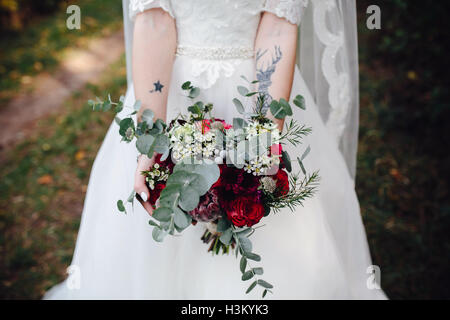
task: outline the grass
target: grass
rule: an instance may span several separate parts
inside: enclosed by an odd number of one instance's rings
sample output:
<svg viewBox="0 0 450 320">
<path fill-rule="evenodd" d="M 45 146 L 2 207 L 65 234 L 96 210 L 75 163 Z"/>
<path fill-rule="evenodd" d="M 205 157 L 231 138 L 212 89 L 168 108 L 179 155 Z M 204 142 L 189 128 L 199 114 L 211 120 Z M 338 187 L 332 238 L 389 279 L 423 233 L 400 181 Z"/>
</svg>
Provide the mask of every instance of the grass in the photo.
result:
<svg viewBox="0 0 450 320">
<path fill-rule="evenodd" d="M 124 57 L 107 71 L 99 85 L 88 85 L 82 90 L 76 93 L 67 101 L 61 111 L 42 120 L 31 138 L 4 155 L 0 168 L 0 228 L 1 232 L 0 241 L 1 258 L 0 267 L 0 297 L 8 299 L 27 298 L 38 299 L 52 285 L 64 279 L 64 269 L 71 261 L 91 166 L 108 127 L 112 120 L 113 114 L 92 112 L 85 102 L 95 96 L 105 96 L 105 92 L 110 92 L 115 99 L 126 90 L 126 75 Z"/>
<path fill-rule="evenodd" d="M 67 15 L 66 10 L 68 3 L 64 3 L 54 15 L 42 18 L 34 18 L 26 29 L 16 32 L 2 32 L 0 36 L 0 105 L 5 104 L 17 93 L 21 85 L 29 83 L 30 77 L 42 71 L 51 72 L 59 63 L 64 56 L 67 48 L 83 48 L 87 45 L 89 38 L 108 35 L 122 27 L 122 6 L 121 1 L 93 0 L 81 0 L 76 2 L 81 10 L 81 30 L 69 30 L 66 26 Z"/>
</svg>

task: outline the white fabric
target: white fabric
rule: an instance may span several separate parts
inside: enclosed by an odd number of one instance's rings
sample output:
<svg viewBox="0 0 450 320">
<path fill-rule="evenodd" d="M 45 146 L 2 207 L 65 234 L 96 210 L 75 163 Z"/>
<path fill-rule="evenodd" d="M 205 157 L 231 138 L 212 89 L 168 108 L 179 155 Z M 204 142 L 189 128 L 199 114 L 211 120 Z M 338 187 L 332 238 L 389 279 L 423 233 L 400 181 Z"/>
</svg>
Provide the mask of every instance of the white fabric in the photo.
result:
<svg viewBox="0 0 450 320">
<path fill-rule="evenodd" d="M 261 293 L 256 290 L 246 296 L 245 291 L 249 284 L 242 282 L 237 260 L 232 256 L 213 256 L 207 252 L 207 246 L 199 240 L 204 230 L 201 226 L 189 227 L 181 236 L 167 239 L 160 245 L 152 239 L 148 216 L 139 203 L 126 215 L 117 212 L 116 201 L 127 197 L 132 188 L 137 152 L 134 145 L 120 142 L 117 124 L 113 123 L 96 158 L 91 175 L 73 262 L 79 271 L 80 289 L 71 289 L 67 280 L 49 291 L 45 298 L 52 299 L 259 299 Z M 305 163 L 308 171 L 320 170 L 321 181 L 318 193 L 293 213 L 286 209 L 263 220 L 264 226 L 252 236 L 254 251 L 262 256 L 261 264 L 265 270 L 264 278 L 275 286 L 273 295 L 268 295 L 268 299 L 385 299 L 382 290 L 369 290 L 366 283 L 369 276 L 365 271 L 372 264 L 352 178 L 349 174 L 343 157 L 334 138 L 324 124 L 317 106 L 297 67 L 293 82 L 292 95 L 301 94 L 306 98 L 307 111 L 295 110 L 294 117 L 300 122 L 312 127 L 313 131 L 302 148 L 289 148 L 293 158 L 301 154 L 308 144 L 313 148 Z M 226 1 L 250 10 L 234 10 L 232 6 L 221 6 L 221 22 L 230 26 L 222 28 L 210 28 L 215 35 L 190 34 L 192 29 L 209 30 L 204 24 L 209 24 L 217 12 L 209 0 L 190 1 L 193 7 L 204 4 L 203 10 L 185 7 L 182 1 L 173 0 L 170 5 L 177 20 L 177 31 L 201 45 L 210 46 L 219 44 L 209 42 L 213 39 L 228 47 L 254 36 L 260 14 L 259 9 L 250 14 L 254 2 L 239 0 Z M 229 77 L 222 77 L 201 92 L 200 100 L 214 103 L 214 116 L 230 122 L 237 113 L 230 103 L 236 95 L 236 86 L 243 83 L 241 74 L 253 79 L 255 67 L 253 59 L 242 59 Z M 186 108 L 190 101 L 180 93 L 180 84 L 193 78 L 192 64 L 197 60 L 187 56 L 177 56 L 174 63 L 168 101 L 168 121 Z M 132 82 L 126 96 L 126 105 L 133 105 L 135 100 Z M 206 80 L 207 74 L 200 74 L 194 78 Z M 229 31 L 240 28 L 231 37 Z M 183 19 L 188 9 L 191 15 Z"/>
<path fill-rule="evenodd" d="M 319 109 L 320 113 L 332 135 L 335 139 L 346 161 L 348 169 L 354 180 L 356 173 L 356 156 L 358 144 L 359 112 L 359 84 L 356 6 L 355 0 L 321 0 L 319 1 L 311 1 L 304 13 L 299 35 L 298 65 Z"/>
</svg>

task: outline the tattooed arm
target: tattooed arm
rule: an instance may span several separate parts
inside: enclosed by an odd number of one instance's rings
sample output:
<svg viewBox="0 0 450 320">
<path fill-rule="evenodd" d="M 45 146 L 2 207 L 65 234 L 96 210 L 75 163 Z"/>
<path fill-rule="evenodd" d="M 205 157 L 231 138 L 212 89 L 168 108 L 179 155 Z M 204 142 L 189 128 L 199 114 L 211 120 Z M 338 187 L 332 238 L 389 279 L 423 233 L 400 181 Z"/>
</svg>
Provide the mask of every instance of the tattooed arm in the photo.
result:
<svg viewBox="0 0 450 320">
<path fill-rule="evenodd" d="M 166 107 L 170 82 L 176 47 L 176 31 L 174 19 L 167 13 L 161 9 L 151 9 L 137 15 L 134 26 L 133 53 L 133 80 L 136 99 L 142 101 L 142 106 L 138 114 L 138 121 L 145 109 L 151 109 L 155 115 L 155 119 L 159 119 L 166 120 Z M 148 201 L 150 195 L 150 191 L 145 184 L 145 178 L 141 175 L 141 171 L 147 170 L 154 164 L 154 157 L 140 156 L 135 174 L 135 183 L 134 188 L 137 193 L 143 200 L 142 204 L 147 211 L 152 215 L 153 209 Z"/>
<path fill-rule="evenodd" d="M 279 100 L 281 98 L 288 100 L 290 96 L 294 72 L 297 42 L 297 34 L 298 30 L 297 26 L 268 12 L 264 12 L 260 22 L 255 42 L 255 54 L 256 76 L 258 81 L 259 91 L 266 93 L 266 101 L 264 106 L 265 112 L 273 99 Z M 280 130 L 283 128 L 283 120 L 274 120 L 278 123 Z"/>
<path fill-rule="evenodd" d="M 134 26 L 133 53 L 133 80 L 136 99 L 142 101 L 142 107 L 139 113 L 139 117 L 145 109 L 151 109 L 155 114 L 155 119 L 159 118 L 166 121 L 166 108 L 168 92 L 176 48 L 176 34 L 175 21 L 168 13 L 158 8 L 145 11 L 137 15 Z"/>
</svg>

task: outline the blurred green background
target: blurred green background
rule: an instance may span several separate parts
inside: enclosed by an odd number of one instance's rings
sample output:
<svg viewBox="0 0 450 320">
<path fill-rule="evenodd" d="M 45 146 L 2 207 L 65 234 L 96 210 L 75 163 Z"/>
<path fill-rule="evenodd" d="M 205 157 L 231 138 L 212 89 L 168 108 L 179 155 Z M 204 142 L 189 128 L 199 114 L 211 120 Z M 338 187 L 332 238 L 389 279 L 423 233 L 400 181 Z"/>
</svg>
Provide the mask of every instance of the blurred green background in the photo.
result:
<svg viewBox="0 0 450 320">
<path fill-rule="evenodd" d="M 449 253 L 450 207 L 448 190 L 449 172 L 449 101 L 447 20 L 450 4 L 445 1 L 393 0 L 375 1 L 357 0 L 359 22 L 361 99 L 361 121 L 358 163 L 357 190 L 374 262 L 382 268 L 382 287 L 391 299 L 450 299 Z M 109 66 L 95 83 L 88 82 L 62 102 L 61 108 L 35 121 L 32 132 L 19 142 L 0 149 L 0 299 L 38 299 L 50 287 L 63 279 L 65 268 L 71 260 L 91 165 L 109 124 L 112 120 L 112 114 L 92 113 L 85 102 L 94 96 L 103 96 L 109 91 L 115 99 L 127 89 L 124 56 Z M 0 0 L 0 111 L 25 90 L 24 86 L 43 71 L 52 74 L 62 62 L 70 49 L 87 47 L 89 42 L 119 32 L 122 26 L 121 1 L 84 0 L 76 1 L 47 0 L 43 1 L 21 0 Z M 69 4 L 78 4 L 82 11 L 82 29 L 70 31 L 66 27 L 66 9 Z M 382 30 L 366 29 L 366 8 L 373 4 L 380 6 L 382 13 Z"/>
</svg>

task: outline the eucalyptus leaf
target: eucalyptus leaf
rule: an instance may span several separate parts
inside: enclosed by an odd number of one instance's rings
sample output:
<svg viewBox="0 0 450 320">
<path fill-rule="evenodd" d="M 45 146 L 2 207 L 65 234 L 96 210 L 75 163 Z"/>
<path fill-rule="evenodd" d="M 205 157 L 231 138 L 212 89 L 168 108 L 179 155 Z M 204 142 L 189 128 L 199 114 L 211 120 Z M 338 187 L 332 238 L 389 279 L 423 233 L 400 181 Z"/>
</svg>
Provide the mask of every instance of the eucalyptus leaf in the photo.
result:
<svg viewBox="0 0 450 320">
<path fill-rule="evenodd" d="M 137 193 L 133 190 L 129 196 L 127 200 L 127 202 L 128 202 L 132 203 L 136 194 Z"/>
<path fill-rule="evenodd" d="M 122 200 L 118 200 L 117 203 L 117 207 L 120 212 L 122 212 L 126 213 L 126 210 L 124 204 Z"/>
<path fill-rule="evenodd" d="M 129 128 L 132 128 L 134 131 L 134 122 L 132 118 L 126 118 L 122 120 L 121 120 L 119 124 L 119 134 L 123 137 L 125 137 L 127 132 L 128 127 Z"/>
<path fill-rule="evenodd" d="M 200 93 L 200 89 L 196 87 L 195 87 L 191 89 L 190 88 L 189 97 L 189 98 L 194 99 L 198 97 Z"/>
<path fill-rule="evenodd" d="M 234 118 L 233 121 L 233 127 L 235 130 L 240 129 L 242 129 L 246 127 L 247 126 L 247 122 L 244 119 L 240 118 Z"/>
<path fill-rule="evenodd" d="M 233 236 L 231 228 L 223 232 L 220 238 L 220 240 L 223 244 L 228 245 L 232 244 L 231 243 L 232 237 Z"/>
<path fill-rule="evenodd" d="M 231 227 L 231 223 L 230 222 L 227 218 L 224 217 L 218 220 L 217 229 L 218 232 L 223 232 L 227 230 Z"/>
<path fill-rule="evenodd" d="M 172 208 L 176 206 L 181 195 L 181 192 L 183 188 L 183 184 L 171 183 L 168 182 L 165 188 L 161 191 L 159 202 L 160 200 L 160 206 L 163 207 Z"/>
<path fill-rule="evenodd" d="M 302 162 L 309 154 L 311 150 L 311 148 L 309 145 L 301 157 Z"/>
<path fill-rule="evenodd" d="M 179 206 L 184 210 L 188 212 L 193 210 L 198 206 L 200 197 L 198 193 L 194 188 L 186 187 L 187 188 L 183 188 L 180 197 L 179 202 Z"/>
<path fill-rule="evenodd" d="M 240 77 L 247 82 L 249 82 L 249 80 L 243 75 L 240 76 Z"/>
<path fill-rule="evenodd" d="M 272 289 L 273 287 L 274 286 L 269 283 L 261 279 L 260 279 L 257 281 L 259 285 L 267 289 Z"/>
<path fill-rule="evenodd" d="M 167 181 L 168 185 L 170 183 L 180 184 L 185 188 L 192 188 L 196 190 L 199 195 L 203 195 L 209 190 L 211 186 L 206 179 L 206 178 L 201 175 L 194 172 L 181 170 L 183 171 L 174 171 Z"/>
<path fill-rule="evenodd" d="M 257 285 L 257 281 L 254 281 L 249 287 L 246 292 L 246 294 L 250 293 L 256 286 Z"/>
<path fill-rule="evenodd" d="M 291 116 L 293 115 L 292 109 L 288 101 L 283 98 L 281 98 L 279 102 L 280 102 L 280 104 L 283 108 L 283 109 L 286 114 L 286 115 Z"/>
<path fill-rule="evenodd" d="M 143 135 L 139 136 L 136 142 L 136 147 L 141 154 L 149 155 L 152 150 L 153 152 L 153 147 L 155 142 L 155 138 L 153 136 L 146 134 L 147 135 Z"/>
<path fill-rule="evenodd" d="M 257 275 L 262 275 L 264 273 L 263 268 L 253 268 L 252 271 Z"/>
<path fill-rule="evenodd" d="M 297 158 L 297 160 L 302 171 L 305 176 L 306 174 L 306 170 L 302 161 L 300 158 Z"/>
<path fill-rule="evenodd" d="M 188 164 L 180 163 L 175 166 L 172 175 L 169 179 L 173 179 L 174 174 L 180 171 L 187 172 L 188 175 L 191 175 L 192 178 L 196 177 L 195 174 L 201 177 L 199 186 L 197 186 L 202 188 L 197 190 L 200 196 L 204 195 L 219 178 L 220 176 L 220 170 L 217 164 L 204 164 L 206 163 L 198 164 Z M 202 184 L 205 182 L 204 186 Z"/>
<path fill-rule="evenodd" d="M 258 255 L 253 253 L 247 252 L 249 253 L 244 253 L 244 254 L 246 258 L 257 262 L 261 261 L 261 257 Z"/>
<path fill-rule="evenodd" d="M 246 228 L 248 229 L 241 230 L 235 233 L 239 236 L 239 237 L 246 236 L 250 234 L 253 230 L 252 228 Z"/>
<path fill-rule="evenodd" d="M 286 113 L 283 107 L 278 101 L 274 100 L 273 100 L 270 105 L 270 111 L 275 118 L 278 119 L 283 119 L 286 117 Z"/>
<path fill-rule="evenodd" d="M 241 279 L 243 280 L 241 281 L 247 281 L 251 279 L 251 277 L 252 279 L 254 275 L 252 271 L 248 271 L 243 274 Z"/>
<path fill-rule="evenodd" d="M 159 224 L 152 220 L 149 220 L 149 225 L 160 228 Z"/>
<path fill-rule="evenodd" d="M 142 114 L 141 119 L 147 123 L 149 129 L 151 129 L 153 126 L 154 113 L 153 111 L 149 109 L 145 109 Z"/>
<path fill-rule="evenodd" d="M 153 148 L 156 153 L 162 154 L 166 153 L 169 149 L 170 142 L 168 137 L 164 134 L 158 134 L 156 137 Z"/>
<path fill-rule="evenodd" d="M 183 83 L 181 88 L 184 90 L 188 90 L 191 89 L 191 83 L 192 82 L 188 81 L 184 83 Z"/>
<path fill-rule="evenodd" d="M 139 111 L 142 105 L 141 101 L 140 100 L 136 100 L 133 107 L 135 109 L 133 110 Z"/>
<path fill-rule="evenodd" d="M 155 241 L 158 242 L 163 242 L 163 241 L 167 234 L 167 231 L 161 229 L 157 227 L 154 227 L 152 232 L 152 236 Z"/>
<path fill-rule="evenodd" d="M 235 98 L 232 100 L 234 104 L 235 105 L 237 110 L 240 114 L 244 114 L 245 113 L 245 109 L 243 105 L 239 99 Z"/>
<path fill-rule="evenodd" d="M 172 209 L 165 207 L 158 207 L 153 213 L 152 217 L 158 221 L 162 222 L 166 222 L 170 221 L 171 218 L 173 213 Z"/>
<path fill-rule="evenodd" d="M 299 95 L 297 95 L 293 101 L 294 104 L 301 109 L 305 110 L 306 109 L 305 104 L 305 100 L 303 96 Z"/>
<path fill-rule="evenodd" d="M 104 101 L 102 105 L 102 110 L 105 111 L 109 111 L 111 109 L 111 105 L 112 106 L 110 101 Z"/>
<path fill-rule="evenodd" d="M 242 255 L 240 262 L 240 270 L 242 273 L 243 274 L 244 274 L 247 266 L 247 259 L 243 256 Z"/>
<path fill-rule="evenodd" d="M 174 213 L 174 222 L 177 227 L 181 229 L 184 229 L 188 227 L 190 223 L 190 221 L 187 216 L 183 211 L 178 208 L 175 208 Z"/>
<path fill-rule="evenodd" d="M 242 249 L 245 253 L 251 253 L 252 249 L 252 244 L 250 240 L 247 237 L 243 236 L 239 236 L 238 234 L 238 239 L 241 247 Z"/>
<path fill-rule="evenodd" d="M 249 92 L 249 90 L 245 87 L 241 86 L 238 86 L 237 89 L 239 93 L 243 96 L 246 96 Z"/>
</svg>

